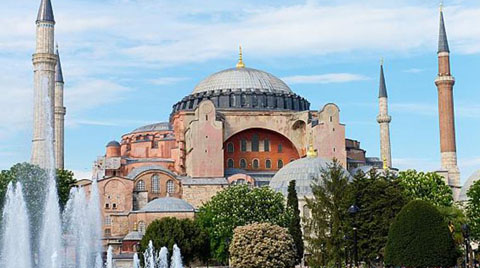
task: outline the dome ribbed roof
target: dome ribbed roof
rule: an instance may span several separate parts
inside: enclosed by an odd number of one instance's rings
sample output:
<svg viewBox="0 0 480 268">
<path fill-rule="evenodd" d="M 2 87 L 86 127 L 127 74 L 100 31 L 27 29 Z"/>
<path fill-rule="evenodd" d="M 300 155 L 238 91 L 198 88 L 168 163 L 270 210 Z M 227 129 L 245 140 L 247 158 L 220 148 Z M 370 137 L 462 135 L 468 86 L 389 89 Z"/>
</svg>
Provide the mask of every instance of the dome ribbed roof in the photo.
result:
<svg viewBox="0 0 480 268">
<path fill-rule="evenodd" d="M 169 123 L 167 122 L 159 122 L 161 123 L 157 123 L 143 126 L 136 129 L 131 132 L 132 133 L 146 132 L 157 131 L 165 131 L 170 130 L 172 129 Z"/>
<path fill-rule="evenodd" d="M 160 198 L 153 200 L 148 203 L 141 209 L 140 208 L 140 212 L 194 212 L 195 208 L 190 204 L 184 200 L 176 198 L 170 197 L 166 197 L 164 198 Z"/>
<path fill-rule="evenodd" d="M 316 178 L 320 178 L 322 170 L 328 167 L 328 165 L 332 164 L 332 161 L 316 157 L 306 157 L 294 161 L 288 164 L 276 173 L 270 182 L 269 186 L 276 191 L 281 193 L 286 197 L 288 193 L 288 188 L 290 181 L 295 180 L 296 182 L 296 190 L 299 198 L 311 196 L 313 195 L 311 185 L 315 180 Z M 345 174 L 351 178 L 351 175 L 344 169 Z"/>
<path fill-rule="evenodd" d="M 283 93 L 292 93 L 291 89 L 281 80 L 270 73 L 250 68 L 232 68 L 230 69 L 224 70 L 211 75 L 199 83 L 194 89 L 193 93 L 198 93 L 208 91 L 240 90 L 245 91 L 249 89 L 253 90 L 257 89 L 263 92 L 270 92 L 274 93 L 278 92 Z"/>
</svg>

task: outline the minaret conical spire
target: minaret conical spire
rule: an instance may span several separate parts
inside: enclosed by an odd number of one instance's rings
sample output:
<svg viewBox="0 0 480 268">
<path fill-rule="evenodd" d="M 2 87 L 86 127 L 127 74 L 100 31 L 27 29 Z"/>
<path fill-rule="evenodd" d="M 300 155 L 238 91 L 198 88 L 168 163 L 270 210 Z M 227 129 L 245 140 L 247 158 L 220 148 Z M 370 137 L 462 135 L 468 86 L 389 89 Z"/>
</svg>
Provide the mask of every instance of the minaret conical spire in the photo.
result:
<svg viewBox="0 0 480 268">
<path fill-rule="evenodd" d="M 383 62 L 383 57 L 381 60 L 380 70 L 380 74 L 379 91 L 379 98 L 385 97 L 386 98 L 388 97 L 387 92 L 385 79 L 384 75 Z"/>
<path fill-rule="evenodd" d="M 50 0 L 42 0 L 40 5 L 39 12 L 38 10 L 37 22 L 43 21 L 54 22 L 54 17 L 52 5 Z"/>
<path fill-rule="evenodd" d="M 449 52 L 449 47 L 447 37 L 444 20 L 443 11 L 443 5 L 440 5 L 440 24 L 439 28 L 438 53 L 445 52 Z"/>
<path fill-rule="evenodd" d="M 56 66 L 55 77 L 55 82 L 64 82 L 63 75 L 59 53 L 58 45 L 57 43 L 56 48 L 57 62 Z"/>
</svg>

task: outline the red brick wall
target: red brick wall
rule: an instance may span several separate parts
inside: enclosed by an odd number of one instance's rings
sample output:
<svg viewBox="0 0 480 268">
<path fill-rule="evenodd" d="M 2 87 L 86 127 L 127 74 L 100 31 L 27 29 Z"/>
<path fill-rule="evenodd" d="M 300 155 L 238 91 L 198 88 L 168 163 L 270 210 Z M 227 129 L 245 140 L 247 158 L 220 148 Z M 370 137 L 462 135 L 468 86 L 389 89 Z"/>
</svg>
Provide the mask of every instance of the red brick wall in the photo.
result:
<svg viewBox="0 0 480 268">
<path fill-rule="evenodd" d="M 299 155 L 297 150 L 293 144 L 286 138 L 282 135 L 272 131 L 263 129 L 249 129 L 236 134 L 227 140 L 224 144 L 224 164 L 225 168 L 228 168 L 228 159 L 233 159 L 234 163 L 234 168 L 240 169 L 240 160 L 244 158 L 247 162 L 247 166 L 246 170 L 255 171 L 276 171 L 279 169 L 277 165 L 278 160 L 282 160 L 284 165 L 288 164 L 293 159 L 298 159 Z M 254 153 L 251 149 L 251 145 L 252 139 L 255 134 L 259 136 L 260 150 Z M 262 151 L 263 143 L 265 139 L 268 139 L 270 144 L 270 151 Z M 247 139 L 247 152 L 241 152 L 241 139 Z M 230 143 L 233 143 L 234 147 L 234 153 L 229 153 L 226 146 Z M 253 159 L 259 159 L 259 168 L 254 170 L 253 166 Z M 272 164 L 270 169 L 266 168 L 266 159 L 270 159 Z M 282 152 L 278 152 L 278 144 L 282 144 Z"/>
</svg>

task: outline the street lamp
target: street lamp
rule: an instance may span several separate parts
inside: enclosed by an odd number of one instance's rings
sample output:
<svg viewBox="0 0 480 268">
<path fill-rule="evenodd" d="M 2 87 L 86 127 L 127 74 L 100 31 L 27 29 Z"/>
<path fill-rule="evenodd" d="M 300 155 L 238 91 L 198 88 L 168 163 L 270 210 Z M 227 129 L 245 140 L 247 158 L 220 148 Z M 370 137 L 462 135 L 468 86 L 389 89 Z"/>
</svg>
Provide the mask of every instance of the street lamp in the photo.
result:
<svg viewBox="0 0 480 268">
<path fill-rule="evenodd" d="M 359 212 L 359 208 L 354 204 L 353 205 L 349 207 L 348 212 L 353 218 L 354 219 L 353 224 L 353 233 L 354 231 L 353 237 L 354 243 L 353 254 L 355 267 L 358 267 L 358 260 L 357 241 L 357 234 L 356 219 L 355 215 Z"/>
<path fill-rule="evenodd" d="M 470 230 L 469 229 L 469 225 L 467 224 L 463 224 L 461 228 L 462 228 L 462 233 L 464 238 L 465 248 L 465 267 L 468 267 L 469 261 L 469 234 Z"/>
</svg>

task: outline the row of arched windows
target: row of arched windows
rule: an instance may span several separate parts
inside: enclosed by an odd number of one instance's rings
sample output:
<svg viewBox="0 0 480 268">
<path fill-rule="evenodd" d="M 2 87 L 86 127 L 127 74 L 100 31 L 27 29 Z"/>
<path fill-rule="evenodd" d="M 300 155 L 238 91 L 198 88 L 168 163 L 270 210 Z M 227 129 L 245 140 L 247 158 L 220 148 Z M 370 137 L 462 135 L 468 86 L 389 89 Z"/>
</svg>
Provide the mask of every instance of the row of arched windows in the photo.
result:
<svg viewBox="0 0 480 268">
<path fill-rule="evenodd" d="M 260 142 L 258 136 L 259 135 L 253 135 L 251 145 L 251 151 L 254 152 L 259 152 L 260 150 Z M 242 152 L 246 152 L 248 151 L 247 146 L 247 140 L 245 139 L 241 139 L 240 142 L 240 151 Z M 269 152 L 270 150 L 270 140 L 266 139 L 264 140 L 263 141 L 263 151 L 265 152 Z M 227 153 L 233 153 L 235 152 L 235 148 L 234 143 L 230 142 L 228 143 L 227 144 Z M 282 153 L 282 146 L 280 143 L 278 146 L 278 152 Z"/>
<path fill-rule="evenodd" d="M 242 158 L 239 162 L 239 168 L 244 169 L 248 168 L 247 167 L 247 160 Z M 253 159 L 252 162 L 252 168 L 255 169 L 259 169 L 260 167 L 260 161 L 257 159 Z M 233 159 L 228 159 L 227 162 L 227 168 L 235 168 L 235 164 Z M 265 168 L 267 169 L 271 169 L 272 167 L 272 162 L 270 159 L 266 159 L 268 160 L 265 160 Z M 282 161 L 281 159 L 277 161 L 277 169 L 279 169 L 283 167 L 284 166 L 283 159 Z"/>
<path fill-rule="evenodd" d="M 151 179 L 151 189 L 152 193 L 159 193 L 160 191 L 160 179 L 158 175 L 154 175 Z M 175 191 L 175 185 L 173 181 L 174 180 L 168 180 L 166 185 L 167 191 L 167 193 L 174 193 Z M 135 187 L 135 191 L 145 191 L 146 189 L 145 183 L 143 180 L 139 180 L 136 184 Z"/>
</svg>

